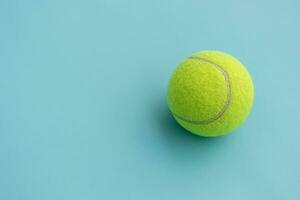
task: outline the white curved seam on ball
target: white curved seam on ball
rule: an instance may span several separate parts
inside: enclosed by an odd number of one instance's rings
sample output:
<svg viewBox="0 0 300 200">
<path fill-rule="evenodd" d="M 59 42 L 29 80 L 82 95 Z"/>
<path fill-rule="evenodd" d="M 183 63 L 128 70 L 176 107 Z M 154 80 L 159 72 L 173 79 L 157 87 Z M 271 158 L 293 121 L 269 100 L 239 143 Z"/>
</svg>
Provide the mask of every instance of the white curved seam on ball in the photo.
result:
<svg viewBox="0 0 300 200">
<path fill-rule="evenodd" d="M 228 74 L 222 67 L 215 63 L 205 59 L 198 57 L 190 57 L 187 59 L 192 59 L 211 64 L 213 66 L 223 74 L 224 78 L 227 83 L 227 95 L 226 100 L 223 107 L 218 114 L 211 118 L 207 120 L 191 120 L 186 118 L 182 116 L 172 112 L 173 115 L 178 118 L 184 121 L 189 123 L 198 125 L 201 124 L 208 124 L 213 122 L 219 119 L 225 112 L 228 108 L 230 103 L 231 95 L 231 89 L 230 82 Z"/>
</svg>

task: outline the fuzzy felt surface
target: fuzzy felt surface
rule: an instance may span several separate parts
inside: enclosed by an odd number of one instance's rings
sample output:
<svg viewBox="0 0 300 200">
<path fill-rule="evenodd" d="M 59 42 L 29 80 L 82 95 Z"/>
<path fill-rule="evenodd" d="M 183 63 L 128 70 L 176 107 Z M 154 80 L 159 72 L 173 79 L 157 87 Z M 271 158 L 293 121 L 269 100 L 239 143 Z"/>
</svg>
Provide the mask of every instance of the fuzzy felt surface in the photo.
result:
<svg viewBox="0 0 300 200">
<path fill-rule="evenodd" d="M 202 136 L 212 137 L 227 134 L 244 121 L 251 109 L 253 101 L 254 91 L 253 83 L 250 75 L 246 68 L 236 59 L 229 54 L 217 51 L 201 51 L 191 56 L 204 59 L 221 67 L 228 75 L 230 87 L 230 99 L 229 104 L 224 113 L 217 119 L 207 124 L 195 124 L 182 119 L 176 116 L 183 117 L 192 121 L 206 120 L 215 117 L 222 109 L 226 101 L 228 90 L 228 84 L 220 70 L 209 63 L 194 59 L 189 58 L 181 62 L 174 71 L 169 81 L 167 96 L 167 103 L 177 122 L 186 129 L 195 134 Z"/>
</svg>

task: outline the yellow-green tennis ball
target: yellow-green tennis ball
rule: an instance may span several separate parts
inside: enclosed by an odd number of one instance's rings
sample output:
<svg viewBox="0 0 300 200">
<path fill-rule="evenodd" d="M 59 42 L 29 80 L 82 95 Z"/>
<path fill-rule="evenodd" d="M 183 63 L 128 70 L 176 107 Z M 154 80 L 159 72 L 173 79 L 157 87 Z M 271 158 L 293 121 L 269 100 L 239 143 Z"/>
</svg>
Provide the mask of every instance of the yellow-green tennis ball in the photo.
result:
<svg viewBox="0 0 300 200">
<path fill-rule="evenodd" d="M 167 101 L 169 108 L 177 122 L 186 129 L 195 134 L 202 136 L 213 137 L 227 134 L 244 121 L 252 107 L 254 92 L 253 82 L 249 73 L 245 67 L 235 58 L 229 54 L 217 51 L 203 51 L 194 54 L 180 63 L 173 73 L 169 81 L 167 96 Z"/>
</svg>

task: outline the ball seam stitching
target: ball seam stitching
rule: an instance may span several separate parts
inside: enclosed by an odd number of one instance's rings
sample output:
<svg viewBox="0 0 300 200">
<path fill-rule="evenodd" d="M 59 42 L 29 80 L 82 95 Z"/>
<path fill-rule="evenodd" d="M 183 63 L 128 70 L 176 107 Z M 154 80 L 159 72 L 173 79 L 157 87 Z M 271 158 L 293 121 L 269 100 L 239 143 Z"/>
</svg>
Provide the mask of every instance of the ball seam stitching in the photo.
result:
<svg viewBox="0 0 300 200">
<path fill-rule="evenodd" d="M 197 60 L 201 62 L 205 62 L 212 65 L 213 66 L 222 73 L 227 84 L 227 95 L 226 100 L 223 107 L 222 108 L 215 116 L 209 119 L 205 120 L 191 120 L 184 117 L 173 112 L 172 113 L 174 116 L 184 121 L 189 123 L 198 125 L 201 124 L 209 124 L 217 120 L 225 113 L 229 106 L 231 98 L 231 87 L 228 73 L 219 65 L 213 62 L 200 57 L 195 57 L 193 56 L 188 58 L 188 59 L 192 59 Z"/>
</svg>

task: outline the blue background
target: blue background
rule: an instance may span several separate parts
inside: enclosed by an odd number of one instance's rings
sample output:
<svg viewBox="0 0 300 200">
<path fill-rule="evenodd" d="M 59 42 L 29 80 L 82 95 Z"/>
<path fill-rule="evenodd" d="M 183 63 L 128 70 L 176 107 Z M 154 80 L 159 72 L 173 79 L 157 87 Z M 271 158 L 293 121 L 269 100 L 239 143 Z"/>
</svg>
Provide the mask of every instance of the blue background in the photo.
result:
<svg viewBox="0 0 300 200">
<path fill-rule="evenodd" d="M 1 0 L 0 7 L 0 200 L 107 199 L 123 199 L 142 200 L 165 199 L 175 200 L 222 199 L 234 200 L 247 199 L 287 199 L 292 200 L 300 198 L 300 135 L 299 131 L 300 113 L 299 75 L 300 29 L 300 2 L 295 0 L 279 1 L 205 1 L 153 0 L 149 1 L 131 0 L 118 1 L 104 0 Z M 233 54 L 247 66 L 253 77 L 256 91 L 254 107 L 247 121 L 231 134 L 220 138 L 208 139 L 195 136 L 185 131 L 173 120 L 166 106 L 165 97 L 168 78 L 178 62 L 196 51 L 207 49 L 221 50 Z"/>
</svg>

